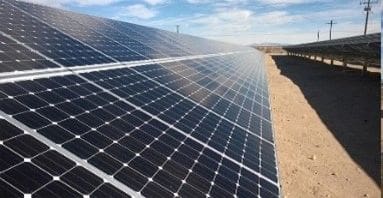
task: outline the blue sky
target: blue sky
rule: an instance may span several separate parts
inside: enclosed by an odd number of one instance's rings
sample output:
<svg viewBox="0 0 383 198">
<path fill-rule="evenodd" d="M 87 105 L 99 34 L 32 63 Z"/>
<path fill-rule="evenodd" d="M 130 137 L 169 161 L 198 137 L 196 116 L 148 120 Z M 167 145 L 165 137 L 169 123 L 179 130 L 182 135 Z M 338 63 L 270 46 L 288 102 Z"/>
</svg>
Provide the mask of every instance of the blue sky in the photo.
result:
<svg viewBox="0 0 383 198">
<path fill-rule="evenodd" d="M 28 1 L 88 14 L 121 20 L 168 30 L 175 31 L 175 25 L 180 24 L 180 32 L 192 35 L 245 45 L 255 43 L 299 43 L 316 41 L 317 31 L 320 30 L 320 40 L 326 40 L 329 36 L 329 27 L 326 23 L 333 19 L 336 23 L 333 30 L 333 38 L 363 34 L 365 14 L 359 0 L 26 0 Z M 374 4 L 369 22 L 369 32 L 380 32 L 380 12 L 381 8 L 380 4 Z"/>
</svg>

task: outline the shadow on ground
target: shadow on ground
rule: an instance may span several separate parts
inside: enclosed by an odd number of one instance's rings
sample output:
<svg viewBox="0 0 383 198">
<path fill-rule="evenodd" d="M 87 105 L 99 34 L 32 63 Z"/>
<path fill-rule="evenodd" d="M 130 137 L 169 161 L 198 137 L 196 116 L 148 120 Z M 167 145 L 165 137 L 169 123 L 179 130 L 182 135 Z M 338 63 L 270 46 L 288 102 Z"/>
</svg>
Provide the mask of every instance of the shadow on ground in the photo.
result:
<svg viewBox="0 0 383 198">
<path fill-rule="evenodd" d="M 379 74 L 370 73 L 366 76 L 361 76 L 361 70 L 349 68 L 345 70 L 342 66 L 333 66 L 315 61 L 297 57 L 283 56 L 272 56 L 282 75 L 286 76 L 298 86 L 311 106 L 315 109 L 322 121 L 332 133 L 356 163 L 380 186 L 380 92 L 380 78 Z"/>
</svg>

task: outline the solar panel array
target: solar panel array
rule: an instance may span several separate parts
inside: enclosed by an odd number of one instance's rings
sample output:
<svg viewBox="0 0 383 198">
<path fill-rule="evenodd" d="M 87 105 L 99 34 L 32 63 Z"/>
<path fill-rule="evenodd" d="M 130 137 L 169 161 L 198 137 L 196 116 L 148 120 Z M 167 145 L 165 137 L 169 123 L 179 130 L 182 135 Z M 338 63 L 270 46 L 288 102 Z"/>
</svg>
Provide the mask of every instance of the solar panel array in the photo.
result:
<svg viewBox="0 0 383 198">
<path fill-rule="evenodd" d="M 299 45 L 284 46 L 283 49 L 289 53 L 319 56 L 342 61 L 346 61 L 350 63 L 356 64 L 360 64 L 364 65 L 367 63 L 371 66 L 380 67 L 381 61 L 381 33 L 366 34 L 368 35 L 355 36 L 331 40 L 327 40 L 318 42 L 299 44 Z"/>
<path fill-rule="evenodd" d="M 20 197 L 32 195 L 38 197 L 238 197 L 278 197 L 280 193 L 274 140 L 271 122 L 269 99 L 266 76 L 262 55 L 252 49 L 117 21 L 90 16 L 18 1 L 0 0 L 0 195 L 7 197 Z"/>
</svg>

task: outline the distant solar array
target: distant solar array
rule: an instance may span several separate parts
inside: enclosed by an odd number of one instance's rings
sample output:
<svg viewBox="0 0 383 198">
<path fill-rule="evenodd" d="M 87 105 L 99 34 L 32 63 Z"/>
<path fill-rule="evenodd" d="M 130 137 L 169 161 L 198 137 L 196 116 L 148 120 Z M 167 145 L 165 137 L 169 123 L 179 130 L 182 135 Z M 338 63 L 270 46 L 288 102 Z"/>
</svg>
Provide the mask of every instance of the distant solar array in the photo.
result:
<svg viewBox="0 0 383 198">
<path fill-rule="evenodd" d="M 354 63 L 363 64 L 368 64 L 371 66 L 375 66 L 380 67 L 381 53 L 381 33 L 374 33 L 372 34 L 357 36 L 343 38 L 303 44 L 282 47 L 289 53 L 309 55 L 314 56 L 321 56 L 327 58 Z"/>
<path fill-rule="evenodd" d="M 106 197 L 280 197 L 279 182 L 266 76 L 262 55 L 248 47 L 237 46 L 118 21 L 90 16 L 18 1 L 0 0 L 0 195 L 7 197 Z"/>
</svg>

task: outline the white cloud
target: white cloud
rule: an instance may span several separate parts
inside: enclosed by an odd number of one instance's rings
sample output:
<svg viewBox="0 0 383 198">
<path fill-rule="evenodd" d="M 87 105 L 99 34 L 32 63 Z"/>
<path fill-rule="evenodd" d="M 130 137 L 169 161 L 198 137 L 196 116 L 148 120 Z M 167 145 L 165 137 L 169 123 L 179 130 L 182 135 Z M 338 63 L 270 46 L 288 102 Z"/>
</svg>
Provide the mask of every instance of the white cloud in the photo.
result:
<svg viewBox="0 0 383 198">
<path fill-rule="evenodd" d="M 301 15 L 292 15 L 290 14 L 286 11 L 272 11 L 270 12 L 264 13 L 255 17 L 254 19 L 254 23 L 260 26 L 271 26 L 282 25 L 293 22 L 297 22 L 303 19 Z"/>
<path fill-rule="evenodd" d="M 108 5 L 119 1 L 121 0 L 73 0 L 74 3 L 77 3 L 83 6 L 96 5 Z"/>
<path fill-rule="evenodd" d="M 209 15 L 203 15 L 191 20 L 190 23 L 201 27 L 204 32 L 211 32 L 209 31 L 220 32 L 231 33 L 241 31 L 248 31 L 252 26 L 253 11 L 242 9 L 219 9 L 213 13 Z"/>
<path fill-rule="evenodd" d="M 285 39 L 292 36 L 280 31 L 281 28 L 288 24 L 300 21 L 304 19 L 299 15 L 292 15 L 286 11 L 275 11 L 258 14 L 250 10 L 242 9 L 224 9 L 217 9 L 216 12 L 209 15 L 201 16 L 191 20 L 192 27 L 198 29 L 197 31 L 192 31 L 197 35 L 219 40 L 240 44 L 251 44 L 255 42 L 263 40 L 262 42 L 274 42 L 274 40 L 269 38 L 277 38 L 276 41 L 281 42 L 295 42 L 287 39 Z M 312 33 L 306 33 L 307 35 Z"/>
<path fill-rule="evenodd" d="M 282 25 L 274 24 L 270 25 L 266 24 L 260 24 L 254 25 L 254 29 L 250 31 L 244 32 L 240 32 L 236 34 L 229 34 L 227 35 L 218 33 L 214 35 L 210 35 L 204 36 L 209 38 L 238 44 L 244 44 L 263 43 L 267 42 L 289 44 L 296 44 L 301 43 L 312 42 L 316 41 L 317 37 L 317 31 L 320 30 L 320 40 L 327 40 L 329 36 L 329 26 L 324 23 L 318 27 L 314 25 L 307 25 L 306 27 L 298 26 L 292 26 L 289 24 Z M 361 35 L 363 32 L 363 21 L 359 23 L 354 21 L 341 22 L 339 21 L 333 28 L 332 37 L 333 39 L 351 36 Z M 369 23 L 368 29 L 368 33 L 380 32 L 380 19 L 378 18 L 373 20 L 371 19 Z M 303 18 L 300 20 L 309 20 L 304 18 Z M 296 17 L 295 15 L 290 17 Z"/>
<path fill-rule="evenodd" d="M 121 19 L 128 17 L 129 18 L 148 19 L 155 17 L 158 13 L 159 12 L 146 6 L 142 4 L 136 4 L 134 5 L 128 6 L 122 9 L 114 18 Z"/>
<path fill-rule="evenodd" d="M 295 4 L 300 3 L 309 2 L 311 1 L 303 0 L 258 0 L 259 2 L 267 4 Z"/>
<path fill-rule="evenodd" d="M 162 4 L 168 1 L 166 0 L 145 0 L 143 1 L 151 5 L 155 5 Z"/>
<path fill-rule="evenodd" d="M 255 0 L 258 2 L 262 4 L 266 4 L 276 6 L 285 6 L 295 4 L 306 4 L 311 3 L 326 2 L 330 2 L 334 0 Z"/>
<path fill-rule="evenodd" d="M 194 4 L 202 4 L 209 3 L 212 1 L 210 0 L 185 0 L 189 3 Z"/>
<path fill-rule="evenodd" d="M 333 0 L 219 0 L 221 1 L 213 0 L 186 0 L 186 2 L 193 4 L 204 4 L 211 3 L 217 6 L 224 5 L 238 5 L 242 4 L 242 5 L 250 3 L 254 3 L 271 5 L 276 6 L 284 6 L 294 4 L 304 4 L 316 2 L 328 2 Z"/>
<path fill-rule="evenodd" d="M 167 18 L 163 19 L 146 21 L 146 22 L 139 21 L 139 23 L 164 29 L 175 31 L 175 24 L 181 24 L 181 32 L 191 34 L 198 36 L 209 37 L 209 38 L 232 42 L 239 44 L 250 44 L 254 38 L 254 31 L 260 32 L 261 31 L 272 31 L 277 29 L 282 25 L 296 21 L 301 20 L 300 16 L 291 15 L 285 11 L 277 11 L 259 14 L 247 9 L 231 8 L 224 8 L 216 8 L 211 14 L 195 14 L 191 16 L 172 18 Z"/>
<path fill-rule="evenodd" d="M 88 6 L 97 5 L 95 6 L 107 5 L 121 1 L 122 0 L 24 0 L 22 1 L 28 2 L 55 7 L 64 7 L 64 6 L 69 4 L 73 4 L 81 6 Z"/>
<path fill-rule="evenodd" d="M 218 1 L 214 0 L 187 0 L 185 1 L 191 4 L 203 4 L 212 3 L 212 4 L 217 6 L 222 5 L 228 5 L 243 4 L 248 2 L 248 0 L 222 0 Z"/>
</svg>

